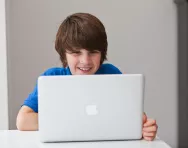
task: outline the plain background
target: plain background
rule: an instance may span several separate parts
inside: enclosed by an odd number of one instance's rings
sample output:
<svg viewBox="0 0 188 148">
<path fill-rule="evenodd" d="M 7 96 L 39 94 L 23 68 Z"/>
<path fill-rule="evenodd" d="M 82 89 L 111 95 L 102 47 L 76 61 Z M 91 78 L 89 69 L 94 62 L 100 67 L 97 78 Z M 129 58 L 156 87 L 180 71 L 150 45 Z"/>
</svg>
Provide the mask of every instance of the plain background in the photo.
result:
<svg viewBox="0 0 188 148">
<path fill-rule="evenodd" d="M 93 1 L 81 0 L 77 1 L 73 0 L 66 1 L 60 0 L 53 1 L 49 0 L 34 0 L 30 1 L 20 0 L 6 0 L 7 37 L 8 71 L 8 97 L 9 129 L 15 129 L 16 116 L 20 107 L 24 100 L 33 89 L 38 76 L 46 70 L 51 67 L 61 66 L 59 58 L 54 48 L 55 35 L 60 24 L 67 15 L 77 12 L 88 12 L 94 14 L 102 21 L 106 28 L 109 43 L 108 54 L 108 62 L 112 63 L 121 69 L 122 72 L 131 73 L 143 73 L 146 78 L 145 111 L 149 117 L 156 118 L 159 126 L 158 136 L 173 147 L 177 147 L 177 131 L 178 125 L 177 116 L 178 112 L 177 105 L 178 98 L 177 97 L 177 27 L 176 6 L 172 0 L 128 0 L 110 1 L 105 0 L 101 1 L 97 0 Z M 2 51 L 1 56 L 5 58 L 6 50 Z M 4 82 L 5 75 L 0 78 L 0 82 Z M 0 110 L 6 113 L 6 109 L 0 108 Z M 6 93 L 4 103 L 6 106 Z M 7 124 L 4 120 L 2 123 Z"/>
</svg>

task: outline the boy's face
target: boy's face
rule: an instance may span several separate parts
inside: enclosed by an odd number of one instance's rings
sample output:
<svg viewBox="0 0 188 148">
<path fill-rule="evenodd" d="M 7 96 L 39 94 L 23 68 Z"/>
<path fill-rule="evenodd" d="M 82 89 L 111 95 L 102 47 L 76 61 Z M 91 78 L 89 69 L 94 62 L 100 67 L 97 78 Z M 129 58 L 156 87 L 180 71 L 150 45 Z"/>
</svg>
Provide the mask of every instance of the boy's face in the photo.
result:
<svg viewBox="0 0 188 148">
<path fill-rule="evenodd" d="M 88 51 L 84 49 L 80 49 L 73 52 L 67 51 L 66 53 L 66 57 L 68 65 L 73 76 L 74 75 L 86 75 L 93 74 L 98 70 L 100 66 L 101 56 L 101 52 L 96 50 L 94 51 Z"/>
</svg>

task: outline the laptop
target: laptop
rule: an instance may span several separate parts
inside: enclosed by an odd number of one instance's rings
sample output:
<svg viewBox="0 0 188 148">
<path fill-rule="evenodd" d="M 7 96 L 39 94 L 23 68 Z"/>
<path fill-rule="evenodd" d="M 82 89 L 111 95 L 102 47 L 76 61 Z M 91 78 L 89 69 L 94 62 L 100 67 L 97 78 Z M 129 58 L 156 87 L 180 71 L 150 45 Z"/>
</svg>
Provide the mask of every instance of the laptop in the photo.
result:
<svg viewBox="0 0 188 148">
<path fill-rule="evenodd" d="M 89 75 L 55 76 L 40 76 L 38 79 L 38 102 L 39 132 L 40 142 L 49 142 L 82 141 L 128 140 L 141 139 L 142 137 L 142 127 L 144 88 L 144 78 L 142 74 L 114 74 L 112 75 Z"/>
</svg>

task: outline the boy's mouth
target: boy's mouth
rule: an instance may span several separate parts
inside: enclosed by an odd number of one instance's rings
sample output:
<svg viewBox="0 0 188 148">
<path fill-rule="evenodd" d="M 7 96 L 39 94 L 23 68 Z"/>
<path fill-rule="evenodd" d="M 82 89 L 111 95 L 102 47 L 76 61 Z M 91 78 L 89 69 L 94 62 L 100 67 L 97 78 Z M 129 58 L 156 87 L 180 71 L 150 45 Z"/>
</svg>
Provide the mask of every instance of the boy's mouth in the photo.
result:
<svg viewBox="0 0 188 148">
<path fill-rule="evenodd" d="M 88 72 L 93 68 L 89 67 L 79 67 L 77 68 L 83 72 Z"/>
</svg>

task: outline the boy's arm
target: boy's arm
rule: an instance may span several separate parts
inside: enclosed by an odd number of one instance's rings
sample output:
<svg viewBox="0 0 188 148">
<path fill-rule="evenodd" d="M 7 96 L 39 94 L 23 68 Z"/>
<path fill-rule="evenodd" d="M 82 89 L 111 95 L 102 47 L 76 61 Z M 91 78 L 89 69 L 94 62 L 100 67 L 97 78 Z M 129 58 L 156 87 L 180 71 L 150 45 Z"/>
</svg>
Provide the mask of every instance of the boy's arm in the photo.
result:
<svg viewBox="0 0 188 148">
<path fill-rule="evenodd" d="M 31 131 L 38 130 L 38 113 L 34 112 L 31 108 L 26 106 L 22 106 L 20 110 L 19 111 L 17 118 L 16 125 L 18 129 L 18 130 L 25 131 Z"/>
</svg>

